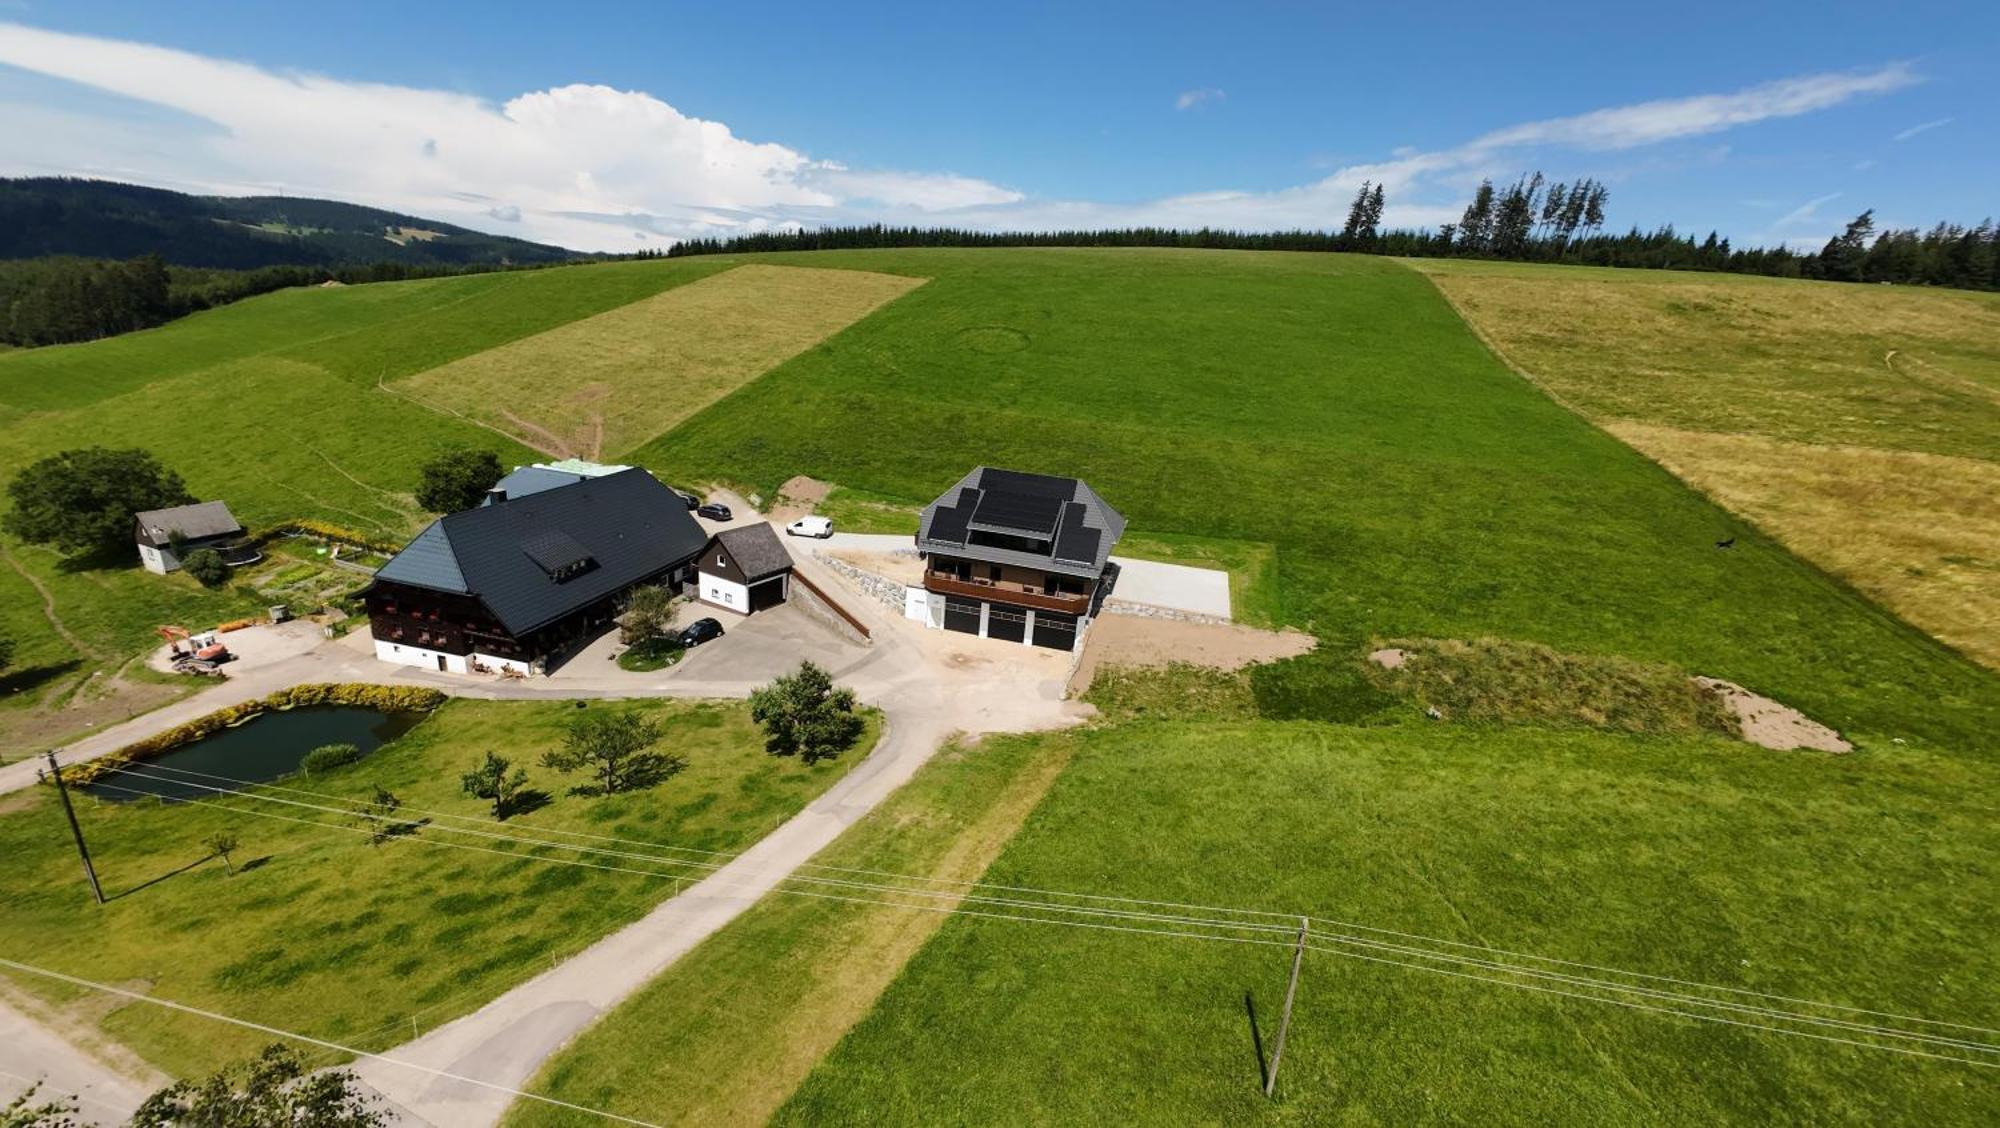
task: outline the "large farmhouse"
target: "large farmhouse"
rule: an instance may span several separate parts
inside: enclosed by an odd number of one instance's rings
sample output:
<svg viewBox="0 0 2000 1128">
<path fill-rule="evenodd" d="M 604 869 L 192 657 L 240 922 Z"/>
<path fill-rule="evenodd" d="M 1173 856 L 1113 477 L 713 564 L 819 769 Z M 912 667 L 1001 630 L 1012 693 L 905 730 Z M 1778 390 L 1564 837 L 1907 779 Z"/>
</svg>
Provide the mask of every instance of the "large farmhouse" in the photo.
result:
<svg viewBox="0 0 2000 1128">
<path fill-rule="evenodd" d="M 1083 481 L 979 466 L 922 511 L 916 546 L 928 561 L 922 590 L 911 589 L 907 613 L 936 627 L 1008 641 L 1066 650 L 1072 649 L 1105 592 L 1110 551 L 1125 529 L 1125 519 Z"/>
<path fill-rule="evenodd" d="M 382 568 L 365 594 L 377 657 L 390 662 L 454 672 L 543 670 L 610 624 L 631 587 L 652 582 L 677 587 L 690 582 L 708 536 L 687 511 L 685 500 L 642 469 L 626 469 L 600 476 L 580 476 L 514 497 L 499 489 L 483 505 L 437 519 Z"/>
</svg>

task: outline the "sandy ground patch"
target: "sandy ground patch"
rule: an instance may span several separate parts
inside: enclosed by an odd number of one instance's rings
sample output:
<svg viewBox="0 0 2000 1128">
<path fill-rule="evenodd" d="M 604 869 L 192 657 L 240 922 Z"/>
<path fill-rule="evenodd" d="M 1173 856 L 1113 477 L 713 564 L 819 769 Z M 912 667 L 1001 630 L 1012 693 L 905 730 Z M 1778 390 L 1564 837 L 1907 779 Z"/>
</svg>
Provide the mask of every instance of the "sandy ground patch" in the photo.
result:
<svg viewBox="0 0 2000 1128">
<path fill-rule="evenodd" d="M 907 585 L 916 585 L 923 583 L 924 563 L 920 558 L 914 556 L 847 548 L 832 548 L 825 550 L 825 555 L 852 565 L 865 571 Z"/>
<path fill-rule="evenodd" d="M 1121 615 L 1101 615 L 1090 624 L 1083 654 L 1070 681 L 1070 693 L 1080 694 L 1089 687 L 1098 669 L 1107 666 L 1163 667 L 1178 661 L 1225 670 L 1299 655 L 1311 650 L 1317 641 L 1311 635 L 1292 630 L 1270 631 L 1238 624 L 1197 623 Z"/>
<path fill-rule="evenodd" d="M 1837 753 L 1851 752 L 1853 747 L 1834 730 L 1808 718 L 1796 710 L 1730 682 L 1708 677 L 1695 677 L 1695 683 L 1718 695 L 1740 722 L 1742 738 L 1748 742 L 1776 750 L 1809 749 Z"/>
<path fill-rule="evenodd" d="M 1626 422 L 1610 422 L 1607 429 L 1729 509 L 1742 514 L 1798 552 L 1851 583 L 1904 618 L 1991 668 L 2000 668 L 2000 502 L 2000 462 L 1875 448 L 1798 443 L 1750 435 L 1705 433 Z"/>
<path fill-rule="evenodd" d="M 601 458 L 622 453 L 665 431 L 750 380 L 922 283 L 923 279 L 861 271 L 745 265 L 387 384 L 387 390 L 498 430 L 550 455 Z"/>
<path fill-rule="evenodd" d="M 815 512 L 816 508 L 826 497 L 832 488 L 831 484 L 803 475 L 798 475 L 789 479 L 781 485 L 777 499 L 770 512 L 770 520 L 776 524 L 783 525 Z"/>
</svg>

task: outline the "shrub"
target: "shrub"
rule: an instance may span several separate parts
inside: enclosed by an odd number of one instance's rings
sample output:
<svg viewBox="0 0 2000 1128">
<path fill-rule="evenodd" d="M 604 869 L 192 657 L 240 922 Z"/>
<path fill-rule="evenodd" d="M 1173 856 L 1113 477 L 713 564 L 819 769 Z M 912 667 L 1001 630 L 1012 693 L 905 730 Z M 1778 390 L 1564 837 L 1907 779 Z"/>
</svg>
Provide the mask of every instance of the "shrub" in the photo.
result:
<svg viewBox="0 0 2000 1128">
<path fill-rule="evenodd" d="M 1224 671 L 1176 661 L 1164 667 L 1106 667 L 1098 670 L 1082 699 L 1096 706 L 1107 720 L 1127 720 L 1151 717 L 1211 720 L 1243 720 L 1256 718 L 1258 711 L 1248 670 Z"/>
<path fill-rule="evenodd" d="M 442 450 L 423 464 L 415 494 L 418 504 L 434 513 L 453 513 L 479 505 L 487 490 L 494 486 L 504 473 L 498 456 L 491 451 L 454 447 Z"/>
<path fill-rule="evenodd" d="M 1605 655 L 1565 653 L 1540 644 L 1500 639 L 1456 640 L 1415 639 L 1386 643 L 1407 652 L 1404 665 L 1395 670 L 1378 670 L 1369 676 L 1388 688 L 1411 695 L 1449 718 L 1483 722 L 1575 724 L 1631 732 L 1737 734 L 1736 723 L 1718 697 L 1694 684 L 1686 672 L 1670 666 Z"/>
<path fill-rule="evenodd" d="M 181 569 L 205 587 L 214 588 L 221 586 L 228 578 L 230 570 L 218 551 L 204 548 L 191 551 L 181 562 Z"/>
<path fill-rule="evenodd" d="M 1365 660 L 1355 653 L 1329 649 L 1323 645 L 1310 653 L 1251 668 L 1248 678 L 1259 716 L 1275 720 L 1309 720 L 1340 723 L 1354 723 L 1382 717 L 1396 704 L 1396 697 L 1371 682 L 1362 664 Z"/>
<path fill-rule="evenodd" d="M 309 774 L 316 774 L 359 761 L 362 755 L 358 747 L 350 743 L 335 743 L 318 747 L 307 753 L 301 762 L 301 769 Z"/>
</svg>

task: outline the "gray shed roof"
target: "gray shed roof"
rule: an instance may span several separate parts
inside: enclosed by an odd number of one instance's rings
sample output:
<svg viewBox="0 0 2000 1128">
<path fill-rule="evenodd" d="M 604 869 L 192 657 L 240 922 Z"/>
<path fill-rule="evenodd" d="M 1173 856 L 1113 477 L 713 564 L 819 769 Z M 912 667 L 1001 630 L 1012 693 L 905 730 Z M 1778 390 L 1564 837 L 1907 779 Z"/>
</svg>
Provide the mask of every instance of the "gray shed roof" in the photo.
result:
<svg viewBox="0 0 2000 1128">
<path fill-rule="evenodd" d="M 923 551 L 1046 570 L 1060 574 L 1087 577 L 1098 576 L 1126 525 L 1124 517 L 1081 480 L 980 466 L 973 470 L 922 511 L 916 545 Z M 970 534 L 982 531 L 1047 541 L 1049 551 L 1035 552 L 969 543 Z"/>
<path fill-rule="evenodd" d="M 511 634 L 521 636 L 693 557 L 706 545 L 706 535 L 688 512 L 682 499 L 642 469 L 632 469 L 454 513 L 438 519 L 377 573 L 377 579 L 477 596 Z"/>
<path fill-rule="evenodd" d="M 746 583 L 752 583 L 793 568 L 793 561 L 784 545 L 769 524 L 759 522 L 721 531 L 714 536 L 746 576 Z"/>
<path fill-rule="evenodd" d="M 140 512 L 135 515 L 138 540 L 155 547 L 165 546 L 174 534 L 193 540 L 241 533 L 242 527 L 222 501 L 207 501 L 193 504 Z"/>
<path fill-rule="evenodd" d="M 517 498 L 583 481 L 587 475 L 553 469 L 539 465 L 518 467 L 502 478 L 491 490 L 485 503 L 491 504 L 498 500 Z"/>
</svg>

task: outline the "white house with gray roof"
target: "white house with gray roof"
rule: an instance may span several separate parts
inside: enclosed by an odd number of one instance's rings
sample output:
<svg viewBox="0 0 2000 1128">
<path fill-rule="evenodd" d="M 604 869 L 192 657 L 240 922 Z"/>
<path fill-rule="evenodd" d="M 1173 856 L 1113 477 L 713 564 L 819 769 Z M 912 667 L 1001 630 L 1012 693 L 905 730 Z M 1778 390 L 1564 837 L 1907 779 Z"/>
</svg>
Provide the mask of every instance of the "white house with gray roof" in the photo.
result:
<svg viewBox="0 0 2000 1128">
<path fill-rule="evenodd" d="M 201 549 L 214 549 L 222 554 L 225 562 L 233 566 L 253 562 L 262 556 L 245 541 L 245 530 L 221 500 L 198 503 L 140 512 L 135 515 L 135 539 L 143 566 L 155 574 L 166 574 L 180 568 L 183 556 Z"/>
</svg>

